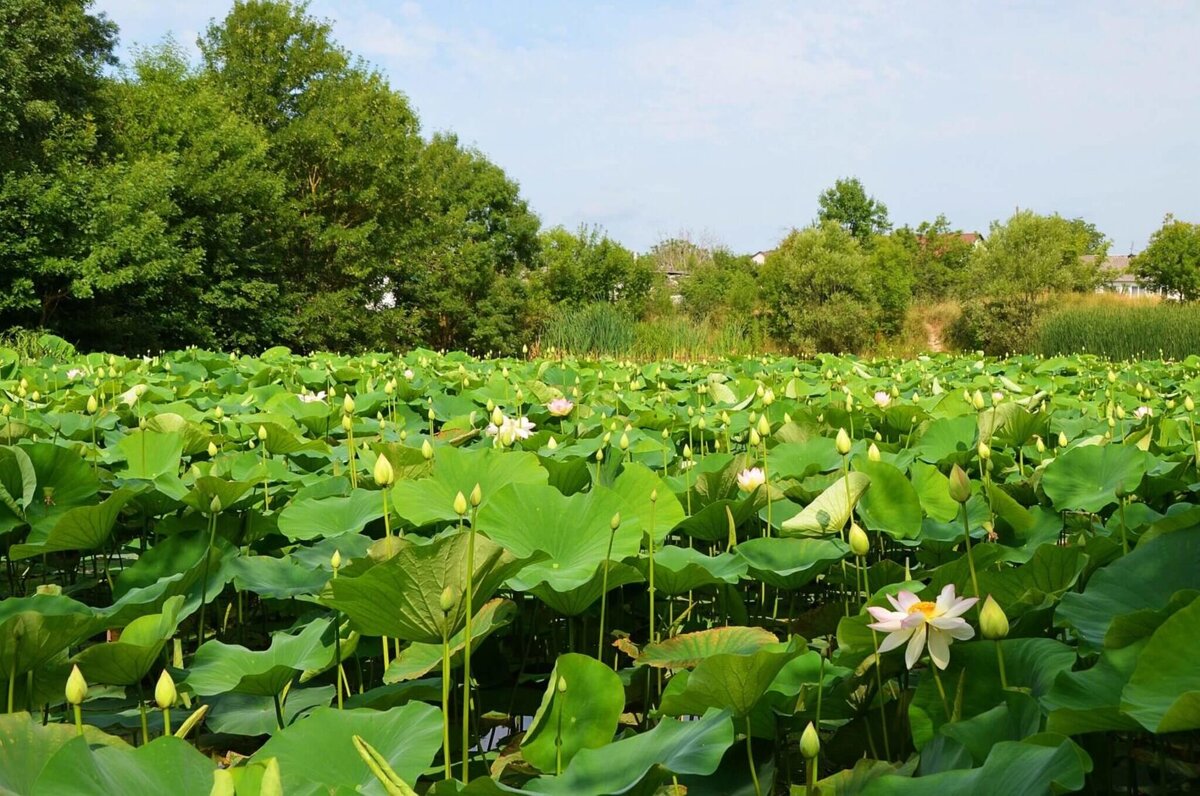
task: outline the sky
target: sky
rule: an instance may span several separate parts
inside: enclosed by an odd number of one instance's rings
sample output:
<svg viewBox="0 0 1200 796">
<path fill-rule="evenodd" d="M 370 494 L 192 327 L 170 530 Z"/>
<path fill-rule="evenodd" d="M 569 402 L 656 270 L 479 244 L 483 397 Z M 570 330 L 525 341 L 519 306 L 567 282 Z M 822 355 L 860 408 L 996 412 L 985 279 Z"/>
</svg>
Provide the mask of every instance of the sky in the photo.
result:
<svg viewBox="0 0 1200 796">
<path fill-rule="evenodd" d="M 840 177 L 855 176 L 888 207 L 894 225 L 915 225 L 944 213 L 957 228 L 982 231 L 1019 208 L 1089 219 L 1109 236 L 1115 253 L 1140 250 L 1167 213 L 1200 223 L 1200 4 L 1190 0 L 949 2 L 628 2 L 312 0 L 310 14 L 331 21 L 339 43 L 377 68 L 418 109 L 424 134 L 451 130 L 506 169 L 546 226 L 596 224 L 630 247 L 644 251 L 660 239 L 677 235 L 747 253 L 770 248 L 790 230 L 815 219 L 818 195 Z M 211 18 L 222 18 L 231 4 L 206 0 L 96 0 L 94 7 L 120 25 L 122 58 L 136 45 L 155 44 L 168 34 L 190 48 Z"/>
</svg>

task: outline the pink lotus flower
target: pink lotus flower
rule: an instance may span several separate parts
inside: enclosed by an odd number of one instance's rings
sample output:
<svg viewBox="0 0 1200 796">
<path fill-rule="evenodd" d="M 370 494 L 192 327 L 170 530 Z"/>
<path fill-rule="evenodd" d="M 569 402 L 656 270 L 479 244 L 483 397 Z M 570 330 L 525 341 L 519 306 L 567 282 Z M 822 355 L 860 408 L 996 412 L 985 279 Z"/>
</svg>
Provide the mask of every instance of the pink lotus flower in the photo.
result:
<svg viewBox="0 0 1200 796">
<path fill-rule="evenodd" d="M 570 414 L 574 407 L 574 403 L 570 400 L 564 397 L 556 397 L 550 401 L 547 407 L 551 415 L 557 417 L 564 417 Z"/>
<path fill-rule="evenodd" d="M 1141 419 L 1147 416 L 1152 416 L 1152 409 L 1148 406 L 1142 405 L 1137 408 L 1134 413 L 1137 419 Z"/>
<path fill-rule="evenodd" d="M 957 598 L 953 584 L 948 584 L 943 589 L 935 602 L 922 601 L 910 591 L 900 591 L 896 596 L 888 595 L 887 599 L 896 610 L 890 611 L 880 606 L 870 606 L 867 611 L 878 621 L 868 625 L 869 628 L 889 634 L 879 646 L 880 654 L 895 649 L 907 642 L 905 661 L 908 668 L 914 667 L 927 645 L 931 660 L 939 669 L 945 669 L 949 662 L 949 646 L 955 640 L 967 640 L 973 637 L 975 630 L 960 616 L 977 602 L 978 598 Z"/>
<path fill-rule="evenodd" d="M 737 477 L 737 482 L 740 488 L 747 492 L 752 492 L 757 488 L 765 483 L 766 479 L 764 471 L 760 468 L 755 467 L 742 470 Z"/>
<path fill-rule="evenodd" d="M 886 408 L 890 403 L 892 399 L 889 393 L 881 390 L 874 393 L 873 399 L 875 404 L 880 408 Z"/>
</svg>

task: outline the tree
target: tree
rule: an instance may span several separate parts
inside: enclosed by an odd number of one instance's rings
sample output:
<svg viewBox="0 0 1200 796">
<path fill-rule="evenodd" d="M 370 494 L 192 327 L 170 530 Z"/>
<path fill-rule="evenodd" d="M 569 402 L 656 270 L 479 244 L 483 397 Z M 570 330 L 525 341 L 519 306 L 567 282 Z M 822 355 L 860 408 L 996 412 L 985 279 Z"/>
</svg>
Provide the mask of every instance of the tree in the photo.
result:
<svg viewBox="0 0 1200 796">
<path fill-rule="evenodd" d="M 879 309 L 875 295 L 870 262 L 858 241 L 847 229 L 831 221 L 818 226 L 794 231 L 787 236 L 761 267 L 760 278 L 764 309 L 770 329 L 777 339 L 804 351 L 850 352 L 864 349 L 878 331 Z"/>
<path fill-rule="evenodd" d="M 911 243 L 902 235 L 880 235 L 875 238 L 867 251 L 867 255 L 872 291 L 879 308 L 878 329 L 887 334 L 895 333 L 902 327 L 905 315 L 912 298 L 914 282 L 914 258 Z"/>
<path fill-rule="evenodd" d="M 757 312 L 759 288 L 757 281 L 757 267 L 747 255 L 735 255 L 726 249 L 719 248 L 712 251 L 710 258 L 695 265 L 681 281 L 679 286 L 685 308 L 693 315 L 699 317 L 718 317 L 749 318 Z"/>
<path fill-rule="evenodd" d="M 550 301 L 575 306 L 597 302 L 619 303 L 629 308 L 634 315 L 640 315 L 661 277 L 652 256 L 639 258 L 630 250 L 610 238 L 600 228 L 581 226 L 575 234 L 559 226 L 544 232 L 541 239 L 542 285 Z"/>
<path fill-rule="evenodd" d="M 936 301 L 944 299 L 958 292 L 962 286 L 971 260 L 974 244 L 964 239 L 962 233 L 952 228 L 945 215 L 939 215 L 934 221 L 921 223 L 914 232 L 904 227 L 895 234 L 903 240 L 912 253 L 913 291 L 919 298 Z"/>
<path fill-rule="evenodd" d="M 993 222 L 986 244 L 973 250 L 970 271 L 970 288 L 973 293 L 995 297 L 1009 296 L 1028 301 L 1048 292 L 1084 291 L 1094 289 L 1101 277 L 1098 264 L 1106 258 L 1108 241 L 1096 242 L 1092 227 L 1078 220 L 1069 220 L 1057 215 L 1040 215 L 1026 210 L 1016 212 L 1006 223 Z M 1082 259 L 1087 254 L 1096 255 L 1091 261 Z"/>
<path fill-rule="evenodd" d="M 1200 298 L 1200 224 L 1191 224 L 1167 215 L 1161 228 L 1152 235 L 1146 250 L 1133 260 L 1135 273 L 1145 284 L 1169 293 L 1177 294 L 1183 301 L 1194 301 Z"/>
<path fill-rule="evenodd" d="M 862 243 L 868 242 L 872 236 L 881 234 L 891 229 L 886 205 L 867 194 L 863 185 L 857 178 L 843 178 L 836 181 L 833 187 L 823 192 L 818 199 L 818 219 L 820 223 L 832 222 L 841 226 Z"/>
</svg>

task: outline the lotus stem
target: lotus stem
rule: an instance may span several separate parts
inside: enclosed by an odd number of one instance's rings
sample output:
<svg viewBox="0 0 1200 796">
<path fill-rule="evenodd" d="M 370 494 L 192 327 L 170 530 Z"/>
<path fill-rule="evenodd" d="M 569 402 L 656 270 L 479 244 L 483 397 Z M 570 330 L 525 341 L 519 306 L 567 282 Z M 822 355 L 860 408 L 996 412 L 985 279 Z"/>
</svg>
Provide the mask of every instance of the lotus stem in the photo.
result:
<svg viewBox="0 0 1200 796">
<path fill-rule="evenodd" d="M 202 598 L 198 620 L 197 637 L 197 648 L 203 643 L 205 632 L 205 620 L 208 590 L 208 582 L 209 568 L 215 537 L 217 525 L 217 513 L 210 511 L 209 524 L 209 537 L 204 560 L 202 579 Z"/>
<path fill-rule="evenodd" d="M 602 587 L 597 659 L 603 661 L 605 634 L 607 599 L 610 563 L 615 535 L 620 522 L 619 514 L 614 516 L 610 526 L 610 537 L 603 566 Z"/>
<path fill-rule="evenodd" d="M 1126 497 L 1118 492 L 1119 510 L 1121 529 L 1121 538 L 1123 551 L 1124 555 L 1129 553 L 1129 547 L 1127 535 L 1127 526 L 1125 509 L 1126 507 Z"/>
<path fill-rule="evenodd" d="M 748 713 L 745 718 L 745 741 L 747 758 L 751 777 L 753 784 L 756 796 L 762 796 L 761 786 L 758 778 L 753 754 L 752 745 L 751 718 Z"/>
<path fill-rule="evenodd" d="M 284 729 L 284 718 L 281 698 L 277 692 L 273 697 L 274 708 L 276 717 L 277 729 L 281 731 Z"/>
<path fill-rule="evenodd" d="M 975 597 L 980 599 L 982 596 L 979 587 L 976 570 L 973 557 L 970 533 L 969 520 L 966 503 L 962 503 L 961 509 L 967 558 Z M 976 610 L 979 610 L 978 605 Z"/>
<path fill-rule="evenodd" d="M 163 708 L 162 710 L 164 726 L 164 736 L 168 736 L 172 734 L 171 720 L 170 715 L 170 708 Z"/>
<path fill-rule="evenodd" d="M 1003 652 L 1000 641 L 999 639 L 994 642 L 996 650 L 999 672 L 1002 690 L 1007 690 L 1008 687 L 1006 675 L 1006 670 Z"/>
<path fill-rule="evenodd" d="M 465 622 L 465 644 L 463 660 L 464 681 L 463 686 L 462 727 L 462 777 L 464 785 L 469 783 L 469 738 L 471 695 L 471 672 L 470 668 L 472 640 L 474 551 L 476 529 L 473 520 L 470 528 L 467 558 L 467 580 L 465 594 L 466 617 Z M 462 521 L 460 516 L 460 529 Z"/>
<path fill-rule="evenodd" d="M 78 735 L 83 736 L 83 727 L 81 711 L 81 706 L 78 704 L 74 704 L 73 709 L 74 719 Z"/>
<path fill-rule="evenodd" d="M 16 670 L 16 657 L 14 653 L 14 657 L 10 666 L 7 691 L 7 713 L 14 713 L 14 697 Z"/>
<path fill-rule="evenodd" d="M 387 539 L 391 540 L 392 532 L 390 522 L 390 515 L 388 501 L 388 495 L 389 487 L 385 486 L 382 490 L 383 516 L 385 527 L 385 534 Z M 389 553 L 391 552 L 389 543 Z"/>
<path fill-rule="evenodd" d="M 149 734 L 146 702 L 141 681 L 139 680 L 137 684 L 138 696 L 138 703 L 140 715 L 142 738 L 142 745 L 149 743 Z"/>
<path fill-rule="evenodd" d="M 953 720 L 947 696 L 943 685 L 937 665 L 930 660 L 930 667 L 934 677 L 935 683 L 941 698 L 947 721 Z"/>
<path fill-rule="evenodd" d="M 442 662 L 442 702 L 443 724 L 443 751 L 445 779 L 450 781 L 453 777 L 452 768 L 449 709 L 450 693 L 451 661 L 448 630 L 448 626 L 444 622 L 443 629 Z"/>
<path fill-rule="evenodd" d="M 890 742 L 886 717 L 885 702 L 881 669 L 881 662 L 877 632 L 872 628 L 871 630 L 875 657 L 874 666 L 880 703 L 880 718 L 883 735 L 884 750 L 887 759 L 891 760 Z M 865 592 L 864 608 L 872 595 L 869 584 L 869 573 L 864 565 L 862 571 Z M 865 559 L 861 558 L 859 560 L 865 563 Z"/>
</svg>

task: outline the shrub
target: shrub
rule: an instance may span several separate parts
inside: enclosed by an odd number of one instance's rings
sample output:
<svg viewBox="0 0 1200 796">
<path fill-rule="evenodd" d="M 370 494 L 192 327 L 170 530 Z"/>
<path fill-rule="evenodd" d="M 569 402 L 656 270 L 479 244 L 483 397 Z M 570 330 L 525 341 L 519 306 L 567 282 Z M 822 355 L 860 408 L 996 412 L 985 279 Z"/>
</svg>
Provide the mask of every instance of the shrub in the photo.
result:
<svg viewBox="0 0 1200 796">
<path fill-rule="evenodd" d="M 1016 296 L 1001 298 L 977 299 L 963 303 L 961 314 L 952 322 L 947 331 L 950 342 L 956 348 L 962 350 L 981 350 L 990 355 L 998 356 L 1029 351 L 1033 343 L 1037 316 L 1046 308 L 1047 299 L 1028 299 Z"/>
</svg>

